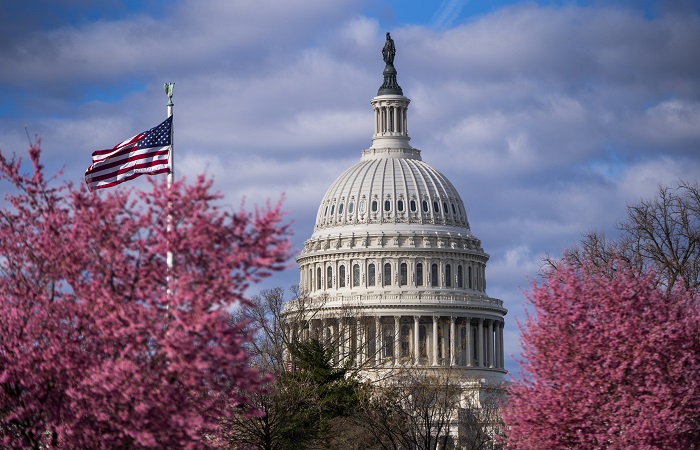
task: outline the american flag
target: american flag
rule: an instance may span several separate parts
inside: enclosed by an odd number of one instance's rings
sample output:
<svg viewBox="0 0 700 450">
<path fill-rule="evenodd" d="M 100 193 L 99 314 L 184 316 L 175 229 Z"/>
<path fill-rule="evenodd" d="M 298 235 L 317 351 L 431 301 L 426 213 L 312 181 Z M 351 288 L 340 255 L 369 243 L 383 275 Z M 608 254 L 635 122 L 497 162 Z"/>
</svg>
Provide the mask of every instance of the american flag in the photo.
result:
<svg viewBox="0 0 700 450">
<path fill-rule="evenodd" d="M 171 141 L 172 115 L 163 122 L 150 130 L 141 133 L 118 144 L 112 149 L 95 151 L 92 155 L 92 165 L 86 170 L 85 178 L 89 191 L 110 187 L 132 179 L 144 174 L 170 173 L 170 169 L 168 161 L 172 145 Z"/>
</svg>

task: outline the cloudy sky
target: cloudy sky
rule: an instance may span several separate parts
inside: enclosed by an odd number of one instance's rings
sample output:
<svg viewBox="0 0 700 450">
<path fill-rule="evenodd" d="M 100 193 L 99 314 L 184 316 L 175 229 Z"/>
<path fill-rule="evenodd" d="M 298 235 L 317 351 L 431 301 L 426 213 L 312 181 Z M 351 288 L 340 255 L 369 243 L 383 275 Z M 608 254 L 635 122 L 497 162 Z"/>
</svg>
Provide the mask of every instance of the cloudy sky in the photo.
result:
<svg viewBox="0 0 700 450">
<path fill-rule="evenodd" d="M 65 178 L 80 182 L 93 150 L 107 148 L 162 121 L 167 113 L 163 82 L 174 82 L 176 177 L 208 173 L 234 208 L 244 196 L 250 206 L 285 196 L 285 208 L 293 225 L 297 250 L 311 234 L 318 204 L 328 186 L 370 146 L 374 120 L 369 101 L 382 83 L 384 32 L 390 31 L 398 49 L 395 64 L 404 94 L 412 100 L 408 121 L 412 145 L 422 151 L 423 159 L 442 172 L 455 184 L 465 203 L 473 231 L 491 257 L 487 270 L 488 294 L 503 300 L 508 309 L 506 353 L 516 355 L 519 351 L 517 319 L 522 318 L 528 279 L 537 275 L 543 255 L 558 255 L 593 228 L 614 236 L 616 223 L 626 216 L 626 205 L 653 196 L 659 184 L 674 186 L 679 179 L 698 180 L 700 166 L 700 1 L 667 1 L 337 0 L 155 0 L 147 1 L 0 1 L 0 150 L 23 153 L 38 134 L 49 170 L 64 169 Z M 288 286 L 299 281 L 292 261 L 289 270 L 266 282 L 265 286 Z M 517 365 L 508 357 L 507 368 L 517 374 Z"/>
</svg>

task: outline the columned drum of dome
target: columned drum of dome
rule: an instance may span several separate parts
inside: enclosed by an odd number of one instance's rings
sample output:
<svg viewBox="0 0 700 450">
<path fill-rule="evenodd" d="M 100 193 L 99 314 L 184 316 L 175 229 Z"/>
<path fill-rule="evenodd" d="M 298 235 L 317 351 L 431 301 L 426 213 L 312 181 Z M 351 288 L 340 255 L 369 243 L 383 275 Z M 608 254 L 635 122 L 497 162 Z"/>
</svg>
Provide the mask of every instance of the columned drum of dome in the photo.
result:
<svg viewBox="0 0 700 450">
<path fill-rule="evenodd" d="M 465 205 L 453 184 L 440 172 L 422 160 L 421 151 L 411 146 L 408 131 L 408 111 L 410 100 L 405 97 L 396 79 L 393 42 L 387 32 L 387 42 L 382 53 L 386 64 L 383 83 L 375 97 L 370 101 L 374 115 L 372 145 L 361 152 L 360 161 L 341 174 L 330 186 L 321 200 L 313 232 L 296 259 L 300 269 L 300 288 L 317 308 L 314 313 L 294 322 L 287 331 L 297 336 L 340 337 L 336 357 L 339 363 L 352 358 L 368 379 L 378 379 L 387 371 L 406 366 L 457 373 L 464 379 L 502 381 L 505 375 L 503 341 L 504 317 L 507 313 L 502 301 L 486 294 L 486 267 L 489 257 L 471 230 Z M 291 300 L 285 308 L 288 314 L 300 306 Z"/>
</svg>

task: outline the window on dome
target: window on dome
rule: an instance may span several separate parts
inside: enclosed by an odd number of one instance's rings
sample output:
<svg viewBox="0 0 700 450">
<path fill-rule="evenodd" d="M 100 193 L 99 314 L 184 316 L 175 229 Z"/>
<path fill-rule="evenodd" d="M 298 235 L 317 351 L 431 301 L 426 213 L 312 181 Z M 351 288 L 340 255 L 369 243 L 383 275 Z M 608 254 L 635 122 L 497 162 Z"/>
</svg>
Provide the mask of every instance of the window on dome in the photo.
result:
<svg viewBox="0 0 700 450">
<path fill-rule="evenodd" d="M 423 286 L 423 264 L 421 263 L 417 263 L 416 266 L 416 285 L 419 286 Z"/>
<path fill-rule="evenodd" d="M 330 210 L 331 217 L 334 214 L 335 206 L 336 205 L 332 205 L 331 208 L 331 212 Z"/>
<path fill-rule="evenodd" d="M 448 207 L 446 202 L 443 202 L 443 212 L 444 214 L 448 214 L 449 210 L 448 211 Z"/>
<path fill-rule="evenodd" d="M 368 286 L 374 286 L 376 283 L 376 279 L 375 266 L 373 263 L 368 266 Z"/>
<path fill-rule="evenodd" d="M 391 284 L 391 264 L 389 263 L 385 263 L 384 265 L 383 280 L 383 285 L 386 286 L 390 286 Z"/>
<path fill-rule="evenodd" d="M 346 273 L 345 265 L 341 265 L 339 268 L 338 283 L 340 288 L 345 287 L 346 283 L 345 277 L 346 275 L 345 271 Z"/>
<path fill-rule="evenodd" d="M 410 208 L 411 212 L 416 212 L 417 206 L 415 200 L 412 199 L 410 202 Z"/>
<path fill-rule="evenodd" d="M 434 211 L 436 214 L 439 213 L 439 205 L 437 201 L 434 201 L 433 208 L 434 206 Z"/>
<path fill-rule="evenodd" d="M 423 212 L 425 212 L 427 213 L 429 209 L 428 204 L 429 203 L 425 200 L 423 200 L 422 205 Z"/>
<path fill-rule="evenodd" d="M 350 202 L 348 206 L 348 213 L 351 214 L 354 212 L 354 202 Z"/>
<path fill-rule="evenodd" d="M 404 205 L 403 200 L 398 200 L 397 205 L 397 207 L 398 211 L 403 212 L 404 208 Z"/>
<path fill-rule="evenodd" d="M 446 287 L 450 287 L 452 286 L 451 273 L 451 265 L 449 264 L 448 263 L 445 267 L 445 273 Z"/>
<path fill-rule="evenodd" d="M 373 200 L 371 206 L 372 213 L 373 212 L 377 212 L 378 208 L 378 202 L 375 200 Z"/>
<path fill-rule="evenodd" d="M 327 277 L 326 284 L 327 288 L 332 288 L 332 267 L 328 266 L 330 267 L 327 267 Z"/>
<path fill-rule="evenodd" d="M 463 270 L 462 265 L 458 265 L 457 272 L 457 287 L 459 288 L 463 288 Z"/>
<path fill-rule="evenodd" d="M 451 205 L 453 214 L 456 215 L 457 215 L 456 209 L 454 204 L 452 203 Z"/>
<path fill-rule="evenodd" d="M 353 286 L 360 286 L 360 266 L 356 263 L 353 267 Z"/>
<path fill-rule="evenodd" d="M 389 200 L 385 200 L 384 205 L 384 210 L 386 211 L 390 211 L 391 209 L 391 201 Z"/>
<path fill-rule="evenodd" d="M 328 214 L 328 207 L 327 205 L 324 211 L 324 216 L 327 216 Z"/>
<path fill-rule="evenodd" d="M 436 264 L 432 264 L 431 267 L 431 286 L 433 287 L 437 287 L 438 285 L 438 265 Z"/>
<path fill-rule="evenodd" d="M 344 205 L 342 202 L 339 206 L 338 210 L 338 214 L 341 215 L 342 215 L 344 207 Z"/>
<path fill-rule="evenodd" d="M 359 205 L 359 209 L 360 213 L 364 213 L 365 211 L 366 205 L 365 207 L 365 202 L 366 201 L 362 200 Z"/>
<path fill-rule="evenodd" d="M 400 268 L 399 286 L 406 286 L 407 284 L 407 264 L 405 263 L 401 263 Z"/>
</svg>

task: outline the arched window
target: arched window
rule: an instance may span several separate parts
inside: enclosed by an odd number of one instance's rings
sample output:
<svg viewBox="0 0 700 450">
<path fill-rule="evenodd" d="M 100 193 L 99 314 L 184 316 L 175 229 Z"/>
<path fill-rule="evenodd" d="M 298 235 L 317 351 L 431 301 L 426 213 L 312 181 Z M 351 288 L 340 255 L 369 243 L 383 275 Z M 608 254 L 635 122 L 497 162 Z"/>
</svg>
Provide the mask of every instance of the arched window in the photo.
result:
<svg viewBox="0 0 700 450">
<path fill-rule="evenodd" d="M 446 202 L 443 202 L 443 212 L 446 216 L 448 214 L 449 210 L 448 211 L 448 206 Z"/>
<path fill-rule="evenodd" d="M 360 266 L 356 263 L 353 267 L 353 286 L 360 286 Z"/>
<path fill-rule="evenodd" d="M 403 200 L 398 200 L 397 205 L 397 210 L 401 212 L 403 212 L 404 208 L 404 205 Z"/>
<path fill-rule="evenodd" d="M 375 200 L 373 200 L 371 204 L 371 208 L 372 212 L 377 212 L 378 208 L 378 202 Z"/>
<path fill-rule="evenodd" d="M 451 204 L 453 214 L 456 215 L 457 215 L 456 209 L 454 203 Z"/>
<path fill-rule="evenodd" d="M 320 267 L 318 267 L 317 270 L 317 290 L 320 290 L 322 287 L 322 272 Z"/>
<path fill-rule="evenodd" d="M 348 213 L 351 214 L 354 212 L 354 202 L 350 202 L 348 206 Z"/>
<path fill-rule="evenodd" d="M 391 209 L 391 201 L 389 200 L 385 200 L 384 205 L 384 210 L 386 211 L 390 211 Z"/>
<path fill-rule="evenodd" d="M 423 264 L 421 263 L 417 263 L 416 266 L 416 285 L 419 286 L 423 286 L 423 276 L 424 278 L 423 271 Z"/>
<path fill-rule="evenodd" d="M 403 286 L 407 285 L 407 264 L 405 263 L 401 263 L 400 268 L 400 275 L 399 286 Z"/>
<path fill-rule="evenodd" d="M 451 273 L 451 265 L 449 264 L 448 263 L 445 267 L 445 283 L 446 287 L 450 287 L 452 286 Z"/>
<path fill-rule="evenodd" d="M 338 214 L 341 215 L 343 213 L 344 205 L 342 202 L 339 206 L 338 210 Z"/>
<path fill-rule="evenodd" d="M 326 287 L 328 288 L 332 288 L 332 267 L 328 266 L 330 267 L 327 267 L 327 274 Z"/>
<path fill-rule="evenodd" d="M 383 280 L 383 285 L 386 286 L 390 286 L 391 284 L 391 264 L 389 263 L 385 263 L 384 265 Z"/>
<path fill-rule="evenodd" d="M 431 266 L 431 285 L 432 287 L 436 287 L 439 285 L 438 280 L 438 265 L 434 263 Z"/>
<path fill-rule="evenodd" d="M 376 279 L 375 266 L 372 262 L 368 267 L 368 286 L 374 286 L 376 282 Z"/>
<path fill-rule="evenodd" d="M 341 265 L 339 268 L 339 279 L 338 281 L 339 287 L 345 287 L 346 283 L 345 279 L 346 275 L 345 265 Z"/>
<path fill-rule="evenodd" d="M 422 206 L 423 212 L 425 212 L 427 213 L 429 209 L 428 204 L 429 203 L 425 200 L 422 201 Z"/>
<path fill-rule="evenodd" d="M 463 270 L 462 265 L 458 265 L 457 272 L 457 287 L 459 288 L 463 288 Z"/>
<path fill-rule="evenodd" d="M 332 215 L 334 214 L 335 206 L 336 205 L 332 205 L 331 208 L 330 214 Z"/>
<path fill-rule="evenodd" d="M 359 205 L 359 211 L 360 213 L 364 213 L 365 211 L 365 200 L 362 200 Z"/>
<path fill-rule="evenodd" d="M 439 213 L 439 205 L 437 201 L 434 201 L 433 208 L 434 206 L 434 211 L 436 214 Z"/>
<path fill-rule="evenodd" d="M 411 199 L 413 200 L 410 200 L 410 208 L 411 212 L 416 212 L 417 206 L 415 200 Z"/>
</svg>

